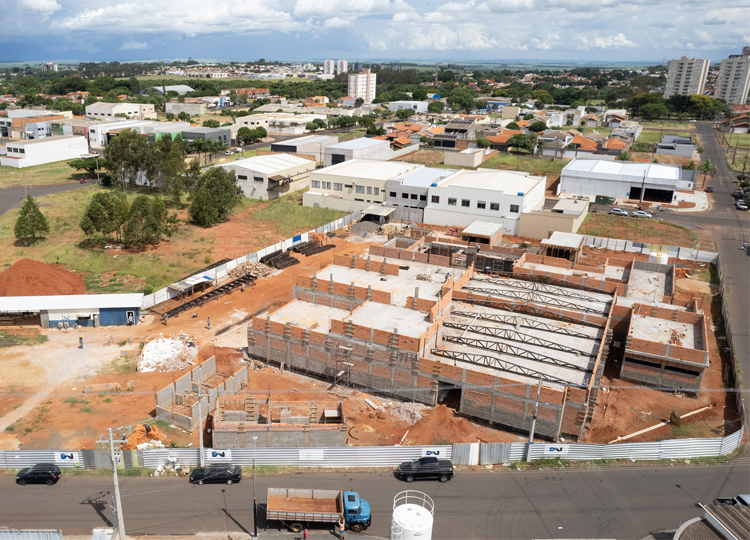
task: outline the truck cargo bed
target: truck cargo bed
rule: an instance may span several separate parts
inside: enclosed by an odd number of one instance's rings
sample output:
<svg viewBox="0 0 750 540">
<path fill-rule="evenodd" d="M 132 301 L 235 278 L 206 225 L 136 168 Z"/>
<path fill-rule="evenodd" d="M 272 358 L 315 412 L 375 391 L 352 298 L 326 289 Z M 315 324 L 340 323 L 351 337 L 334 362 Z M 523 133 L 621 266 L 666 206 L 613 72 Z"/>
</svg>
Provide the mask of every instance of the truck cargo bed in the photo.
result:
<svg viewBox="0 0 750 540">
<path fill-rule="evenodd" d="M 337 522 L 342 512 L 343 503 L 341 491 L 327 490 L 269 488 L 267 505 L 266 509 L 267 519 L 273 520 L 309 522 Z"/>
</svg>

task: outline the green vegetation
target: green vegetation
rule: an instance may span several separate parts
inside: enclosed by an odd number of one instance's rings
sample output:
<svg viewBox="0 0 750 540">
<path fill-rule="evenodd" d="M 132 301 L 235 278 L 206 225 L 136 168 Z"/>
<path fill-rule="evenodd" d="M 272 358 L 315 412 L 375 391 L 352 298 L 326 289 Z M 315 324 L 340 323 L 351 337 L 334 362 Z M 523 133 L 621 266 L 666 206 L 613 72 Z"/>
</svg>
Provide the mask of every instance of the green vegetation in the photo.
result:
<svg viewBox="0 0 750 540">
<path fill-rule="evenodd" d="M 719 284 L 720 282 L 717 266 L 713 265 L 709 265 L 708 267 L 701 269 L 693 274 L 694 278 L 700 281 L 706 282 L 710 284 Z"/>
<path fill-rule="evenodd" d="M 14 167 L 0 166 L 0 188 L 11 187 L 23 187 L 25 177 L 27 186 L 35 186 L 59 184 L 77 181 L 81 178 L 82 174 L 71 170 L 67 162 L 62 161 L 48 164 L 29 167 L 20 170 Z"/>
<path fill-rule="evenodd" d="M 134 357 L 126 356 L 120 356 L 102 367 L 99 373 L 107 373 L 124 374 L 136 372 L 136 360 Z"/>
<path fill-rule="evenodd" d="M 338 137 L 340 142 L 348 141 L 365 136 L 367 130 L 363 129 L 355 129 L 350 131 L 342 133 L 335 133 Z"/>
<path fill-rule="evenodd" d="M 88 413 L 94 412 L 94 411 L 93 407 L 81 407 L 79 410 L 79 412 L 83 412 Z"/>
<path fill-rule="evenodd" d="M 497 154 L 482 164 L 481 168 L 495 168 L 516 169 L 534 174 L 540 171 L 543 175 L 550 174 L 560 174 L 564 166 L 568 164 L 569 160 L 561 160 L 551 161 L 542 159 L 538 159 L 523 155 L 519 155 L 507 152 L 498 152 Z"/>
<path fill-rule="evenodd" d="M 28 195 L 24 202 L 24 204 L 19 213 L 14 226 L 14 234 L 17 240 L 28 240 L 35 241 L 38 237 L 49 233 L 49 225 L 44 215 L 40 210 L 38 205 L 31 195 Z"/>
<path fill-rule="evenodd" d="M 725 139 L 730 148 L 735 148 L 735 145 L 738 149 L 741 148 L 750 148 L 750 134 L 734 133 L 730 133 L 725 135 Z"/>
<path fill-rule="evenodd" d="M 31 346 L 48 342 L 48 336 L 44 335 L 38 335 L 31 337 L 19 336 L 15 334 L 12 334 L 6 331 L 0 331 L 0 347 L 9 347 L 19 345 L 26 345 Z"/>
<path fill-rule="evenodd" d="M 105 404 L 106 403 L 109 403 L 113 400 L 109 397 L 108 397 L 103 400 Z"/>
<path fill-rule="evenodd" d="M 655 145 L 661 141 L 662 136 L 668 134 L 688 137 L 691 136 L 691 133 L 683 131 L 678 131 L 666 130 L 662 132 L 653 130 L 647 130 L 643 129 L 637 140 L 638 143 L 645 143 Z"/>
<path fill-rule="evenodd" d="M 8 432 L 13 433 L 15 430 L 15 426 L 12 424 L 5 428 L 5 431 Z"/>
<path fill-rule="evenodd" d="M 253 218 L 262 221 L 268 221 L 276 224 L 280 233 L 287 237 L 302 229 L 311 230 L 344 216 L 347 213 L 325 208 L 318 208 L 302 206 L 303 192 L 295 192 L 279 198 L 264 207 L 257 210 L 253 213 Z"/>
<path fill-rule="evenodd" d="M 189 211 L 190 218 L 196 224 L 205 228 L 215 225 L 226 219 L 229 213 L 245 195 L 237 183 L 237 179 L 234 171 L 228 171 L 219 167 L 209 169 L 198 178 L 193 194 Z"/>
<path fill-rule="evenodd" d="M 686 122 L 668 121 L 661 122 L 657 121 L 645 121 L 640 124 L 646 129 L 650 128 L 662 130 L 662 128 L 671 130 L 675 129 L 688 130 L 695 130 L 695 124 Z"/>
<path fill-rule="evenodd" d="M 695 232 L 683 226 L 664 221 L 644 219 L 637 219 L 605 214 L 588 214 L 578 232 L 582 234 L 617 239 L 639 239 L 643 242 L 650 243 L 663 242 L 663 245 L 690 247 L 696 248 L 698 244 L 698 238 Z"/>
<path fill-rule="evenodd" d="M 672 433 L 670 434 L 670 438 L 692 438 L 701 437 L 705 436 L 705 428 L 694 424 L 684 424 L 681 426 L 672 426 Z"/>
<path fill-rule="evenodd" d="M 581 127 L 577 129 L 585 134 L 590 133 L 596 132 L 602 135 L 609 137 L 614 128 L 602 127 Z"/>
<path fill-rule="evenodd" d="M 75 397 L 71 397 L 63 400 L 63 403 L 66 403 L 72 405 L 80 404 L 84 404 L 84 405 L 89 403 L 89 401 L 80 399 Z"/>
</svg>

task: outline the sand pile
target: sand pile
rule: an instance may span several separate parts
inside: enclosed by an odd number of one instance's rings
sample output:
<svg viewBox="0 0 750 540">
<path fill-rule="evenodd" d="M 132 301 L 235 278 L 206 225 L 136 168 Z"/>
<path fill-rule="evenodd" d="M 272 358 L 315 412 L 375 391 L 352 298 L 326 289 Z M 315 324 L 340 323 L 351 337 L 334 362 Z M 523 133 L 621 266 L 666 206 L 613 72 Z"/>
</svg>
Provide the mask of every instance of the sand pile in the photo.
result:
<svg viewBox="0 0 750 540">
<path fill-rule="evenodd" d="M 82 278 L 72 272 L 60 269 L 55 265 L 51 265 L 25 258 L 17 262 L 0 275 L 0 296 L 33 296 L 86 294 L 86 285 Z"/>
</svg>

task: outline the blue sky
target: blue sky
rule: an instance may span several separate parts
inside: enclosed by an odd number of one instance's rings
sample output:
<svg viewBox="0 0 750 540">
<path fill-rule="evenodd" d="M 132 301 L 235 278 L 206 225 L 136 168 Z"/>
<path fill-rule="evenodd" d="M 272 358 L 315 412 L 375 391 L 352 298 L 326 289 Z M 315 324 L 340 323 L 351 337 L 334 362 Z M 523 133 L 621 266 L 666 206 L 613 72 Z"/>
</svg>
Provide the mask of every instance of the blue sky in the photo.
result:
<svg viewBox="0 0 750 540">
<path fill-rule="evenodd" d="M 721 2 L 702 0 L 465 0 L 212 0 L 0 0 L 0 61 L 89 60 L 141 60 L 174 58 L 297 59 L 345 58 L 349 60 L 384 59 L 490 61 L 513 59 L 570 61 L 657 62 L 686 55 L 718 61 L 750 44 L 750 0 L 725 0 Z"/>
</svg>

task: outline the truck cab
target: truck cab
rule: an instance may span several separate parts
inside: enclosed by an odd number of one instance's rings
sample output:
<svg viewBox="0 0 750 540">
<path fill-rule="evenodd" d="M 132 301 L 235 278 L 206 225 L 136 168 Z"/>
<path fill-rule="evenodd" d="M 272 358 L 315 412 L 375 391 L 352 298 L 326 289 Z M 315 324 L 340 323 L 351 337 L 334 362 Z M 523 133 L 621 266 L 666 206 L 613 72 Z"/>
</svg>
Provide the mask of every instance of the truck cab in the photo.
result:
<svg viewBox="0 0 750 540">
<path fill-rule="evenodd" d="M 344 508 L 345 522 L 348 528 L 354 532 L 360 532 L 370 526 L 371 522 L 371 517 L 370 506 L 368 502 L 360 497 L 357 492 L 347 491 L 344 494 Z"/>
</svg>

